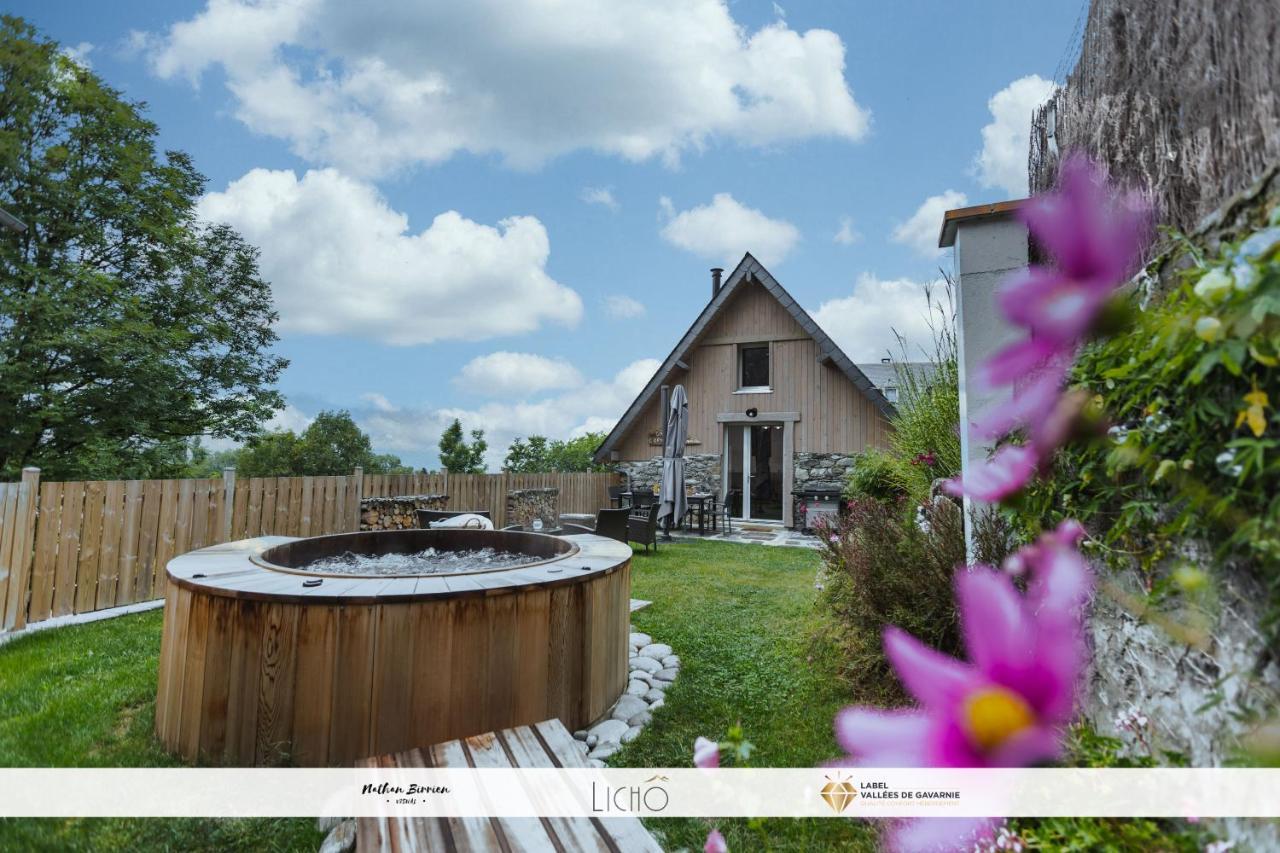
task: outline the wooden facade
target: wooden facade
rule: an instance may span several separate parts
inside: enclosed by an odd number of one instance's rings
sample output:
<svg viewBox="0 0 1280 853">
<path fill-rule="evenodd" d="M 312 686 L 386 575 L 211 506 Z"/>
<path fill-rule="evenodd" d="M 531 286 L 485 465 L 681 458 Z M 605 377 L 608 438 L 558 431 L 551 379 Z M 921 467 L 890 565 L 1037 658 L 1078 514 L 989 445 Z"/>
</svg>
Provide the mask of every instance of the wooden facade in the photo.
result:
<svg viewBox="0 0 1280 853">
<path fill-rule="evenodd" d="M 597 452 L 597 461 L 619 463 L 649 460 L 661 455 L 663 386 L 683 385 L 688 396 L 689 429 L 686 455 L 719 454 L 726 492 L 729 488 L 725 453 L 729 427 L 747 422 L 783 427 L 783 523 L 792 524 L 792 489 L 796 454 L 856 454 L 872 447 L 886 447 L 891 429 L 892 404 L 757 261 L 748 254 L 711 300 Z M 743 389 L 740 362 L 744 345 L 766 345 L 769 350 L 769 389 Z"/>
</svg>

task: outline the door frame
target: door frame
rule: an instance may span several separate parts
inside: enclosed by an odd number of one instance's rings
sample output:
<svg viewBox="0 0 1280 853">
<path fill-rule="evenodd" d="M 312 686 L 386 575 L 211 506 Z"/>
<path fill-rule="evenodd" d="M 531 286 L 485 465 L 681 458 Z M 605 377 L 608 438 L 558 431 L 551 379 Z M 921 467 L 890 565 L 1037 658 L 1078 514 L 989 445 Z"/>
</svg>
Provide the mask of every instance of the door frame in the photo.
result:
<svg viewBox="0 0 1280 853">
<path fill-rule="evenodd" d="M 735 426 L 768 424 L 775 425 L 781 424 L 783 428 L 782 458 L 782 473 L 783 501 L 782 524 L 788 528 L 794 525 L 792 496 L 794 475 L 794 426 L 802 419 L 799 412 L 759 412 L 755 418 L 740 412 L 717 413 L 716 419 L 722 430 L 721 461 L 721 496 L 727 498 L 729 488 L 729 430 Z M 744 439 L 744 471 L 749 462 L 750 446 Z M 744 495 L 744 510 L 749 509 L 749 496 Z"/>
</svg>

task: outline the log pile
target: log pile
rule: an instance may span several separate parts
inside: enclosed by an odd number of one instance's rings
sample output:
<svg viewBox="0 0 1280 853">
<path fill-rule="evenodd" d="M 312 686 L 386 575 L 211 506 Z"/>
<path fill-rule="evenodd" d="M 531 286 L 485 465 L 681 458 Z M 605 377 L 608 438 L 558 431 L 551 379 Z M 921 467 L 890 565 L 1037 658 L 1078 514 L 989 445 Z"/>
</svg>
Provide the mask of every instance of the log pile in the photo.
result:
<svg viewBox="0 0 1280 853">
<path fill-rule="evenodd" d="M 415 495 L 365 498 L 361 502 L 360 530 L 383 530 L 412 529 L 417 527 L 416 510 L 421 509 L 443 510 L 447 508 L 448 495 L 430 494 L 426 495 Z"/>
</svg>

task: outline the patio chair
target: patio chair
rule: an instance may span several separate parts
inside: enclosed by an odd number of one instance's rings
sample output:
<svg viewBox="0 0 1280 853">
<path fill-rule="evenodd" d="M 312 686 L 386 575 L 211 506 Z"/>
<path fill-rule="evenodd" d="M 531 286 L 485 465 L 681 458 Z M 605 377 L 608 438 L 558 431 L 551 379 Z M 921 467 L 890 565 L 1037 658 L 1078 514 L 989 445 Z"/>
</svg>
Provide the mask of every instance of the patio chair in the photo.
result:
<svg viewBox="0 0 1280 853">
<path fill-rule="evenodd" d="M 641 508 L 657 504 L 659 496 L 648 489 L 633 492 L 632 499 L 632 508 Z"/>
<path fill-rule="evenodd" d="M 608 486 L 608 495 L 611 507 L 616 508 L 623 506 L 624 497 L 624 493 L 628 491 L 628 487 L 623 485 Z"/>
<path fill-rule="evenodd" d="M 646 553 L 651 543 L 656 553 L 657 547 L 658 513 L 660 507 L 656 502 L 646 507 L 639 508 L 628 517 L 627 528 L 629 541 L 637 542 L 645 545 Z"/>
<path fill-rule="evenodd" d="M 608 537 L 624 543 L 628 542 L 628 521 L 631 511 L 628 507 L 601 509 L 597 512 L 594 532 L 598 535 Z"/>
<path fill-rule="evenodd" d="M 489 510 L 460 510 L 454 511 L 446 510 L 416 509 L 418 529 L 429 529 L 433 523 L 462 515 L 472 514 L 479 515 L 492 520 Z"/>
</svg>

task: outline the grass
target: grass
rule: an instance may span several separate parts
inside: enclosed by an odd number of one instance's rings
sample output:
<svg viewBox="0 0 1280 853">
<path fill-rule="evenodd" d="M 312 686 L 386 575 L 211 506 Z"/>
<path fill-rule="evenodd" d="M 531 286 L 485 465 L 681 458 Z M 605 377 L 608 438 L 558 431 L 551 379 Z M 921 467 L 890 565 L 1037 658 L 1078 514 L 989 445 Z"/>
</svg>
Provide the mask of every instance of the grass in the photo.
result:
<svg viewBox="0 0 1280 853">
<path fill-rule="evenodd" d="M 0 647 L 0 765 L 11 767 L 181 766 L 152 736 L 162 615 L 160 610 L 36 633 Z M 236 851 L 316 851 L 322 839 L 313 819 L 0 819 L 0 850 L 27 851 Z"/>
<path fill-rule="evenodd" d="M 673 647 L 683 664 L 665 705 L 639 737 L 610 760 L 612 766 L 692 766 L 692 745 L 698 735 L 719 739 L 734 723 L 741 723 L 746 739 L 756 747 L 750 765 L 760 767 L 812 767 L 841 754 L 832 734 L 833 714 L 851 700 L 835 647 L 814 639 L 821 617 L 814 607 L 818 554 L 809 550 L 712 542 L 666 544 L 654 555 L 638 554 L 633 561 L 633 596 L 654 602 L 632 616 L 636 628 Z M 645 825 L 663 836 L 664 848 L 700 850 L 712 824 L 724 834 L 731 850 L 764 849 L 779 850 L 874 849 L 876 836 L 866 823 L 834 819 L 707 820 L 695 819 L 650 819 Z"/>
<path fill-rule="evenodd" d="M 756 748 L 752 766 L 813 766 L 840 754 L 831 732 L 832 715 L 850 699 L 834 647 L 813 639 L 820 617 L 814 607 L 817 554 L 806 550 L 711 542 L 665 544 L 655 555 L 638 554 L 633 563 L 633 595 L 654 603 L 634 616 L 635 627 L 674 647 L 684 663 L 665 706 L 637 740 L 615 755 L 612 763 L 621 766 L 691 766 L 692 741 L 700 735 L 717 738 L 737 722 Z M 162 613 L 155 611 L 29 635 L 0 648 L 0 766 L 179 766 L 152 736 Z M 122 851 L 127 850 L 316 850 L 321 840 L 312 820 L 222 820 L 25 819 L 0 821 L 0 850 Z M 715 820 L 733 850 L 873 849 L 875 837 L 867 825 L 850 820 Z M 695 819 L 658 819 L 647 822 L 668 848 L 700 850 L 711 823 Z"/>
</svg>

